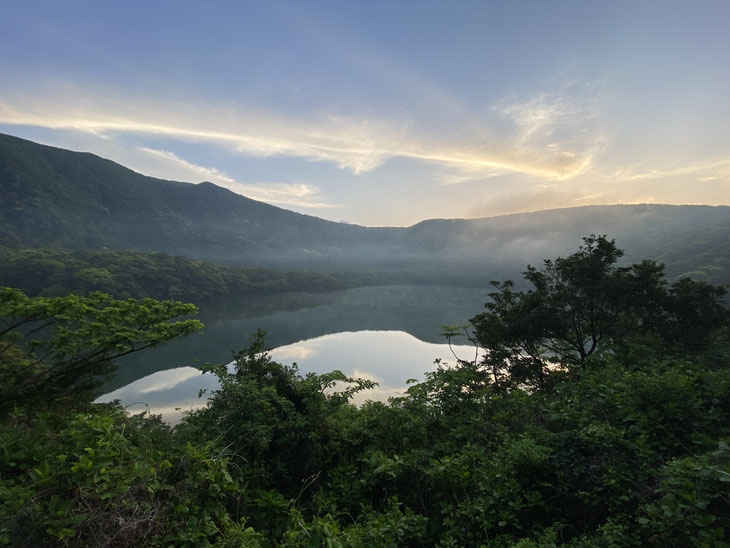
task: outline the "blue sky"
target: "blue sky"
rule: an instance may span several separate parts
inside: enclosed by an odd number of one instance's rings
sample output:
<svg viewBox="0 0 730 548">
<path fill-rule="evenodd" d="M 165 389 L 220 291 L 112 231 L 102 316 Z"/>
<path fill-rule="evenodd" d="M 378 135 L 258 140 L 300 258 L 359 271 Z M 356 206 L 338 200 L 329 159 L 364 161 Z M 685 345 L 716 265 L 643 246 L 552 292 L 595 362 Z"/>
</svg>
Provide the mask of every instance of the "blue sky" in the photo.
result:
<svg viewBox="0 0 730 548">
<path fill-rule="evenodd" d="M 70 149 L 94 152 L 150 176 L 194 182 L 208 180 L 250 197 L 308 214 L 367 225 L 408 225 L 429 217 L 477 217 L 569 206 L 621 203 L 730 204 L 730 2 L 689 1 L 381 2 L 320 2 L 78 1 L 54 2 L 0 0 L 0 132 Z"/>
</svg>

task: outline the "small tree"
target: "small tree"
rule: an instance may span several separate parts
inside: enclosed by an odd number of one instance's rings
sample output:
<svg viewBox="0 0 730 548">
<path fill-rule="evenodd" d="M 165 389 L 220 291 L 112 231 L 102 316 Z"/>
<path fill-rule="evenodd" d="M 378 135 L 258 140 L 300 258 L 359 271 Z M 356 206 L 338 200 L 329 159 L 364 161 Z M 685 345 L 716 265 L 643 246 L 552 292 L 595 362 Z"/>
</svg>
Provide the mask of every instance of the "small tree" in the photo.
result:
<svg viewBox="0 0 730 548">
<path fill-rule="evenodd" d="M 0 410 L 37 401 L 51 401 L 66 395 L 77 399 L 100 384 L 115 369 L 114 360 L 124 355 L 161 344 L 175 337 L 201 329 L 202 324 L 195 319 L 172 320 L 196 312 L 195 305 L 176 302 L 147 299 L 117 300 L 99 292 L 87 297 L 72 295 L 50 298 L 30 298 L 17 289 L 0 288 L 0 372 L 3 381 L 0 390 Z"/>
<path fill-rule="evenodd" d="M 727 322 L 728 314 L 722 303 L 725 289 L 685 278 L 669 287 L 664 277 L 664 266 L 649 260 L 620 268 L 616 263 L 623 254 L 614 241 L 602 236 L 590 235 L 577 252 L 565 258 L 544 261 L 543 269 L 528 266 L 523 276 L 534 288 L 527 291 L 515 291 L 513 281 L 491 282 L 497 290 L 490 294 L 491 301 L 485 304 L 486 311 L 472 318 L 476 341 L 487 350 L 482 362 L 491 370 L 494 382 L 498 384 L 508 377 L 513 381 L 543 383 L 549 366 L 554 363 L 566 367 L 584 367 L 589 357 L 599 349 L 632 338 L 653 338 L 661 340 L 666 348 L 696 350 L 705 345 L 713 329 Z"/>
</svg>

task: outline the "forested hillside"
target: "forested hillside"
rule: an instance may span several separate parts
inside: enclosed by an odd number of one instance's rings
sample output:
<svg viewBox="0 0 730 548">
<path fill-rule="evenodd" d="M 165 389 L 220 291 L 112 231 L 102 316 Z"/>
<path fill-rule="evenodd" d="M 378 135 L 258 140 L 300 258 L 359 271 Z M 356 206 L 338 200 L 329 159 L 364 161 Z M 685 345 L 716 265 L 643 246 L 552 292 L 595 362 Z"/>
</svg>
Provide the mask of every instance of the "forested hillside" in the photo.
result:
<svg viewBox="0 0 730 548">
<path fill-rule="evenodd" d="M 85 295 L 98 291 L 120 298 L 143 297 L 189 301 L 198 304 L 212 300 L 255 294 L 336 290 L 372 284 L 379 280 L 373 274 L 349 272 L 336 273 L 282 270 L 253 267 L 222 266 L 181 256 L 172 256 L 162 253 L 147 253 L 131 251 L 70 251 L 52 248 L 20 249 L 0 247 L 0 284 L 19 288 L 31 296 L 61 296 L 70 293 Z"/>
<path fill-rule="evenodd" d="M 463 337 L 485 350 L 483 359 L 442 364 L 399 398 L 354 407 L 348 399 L 374 383 L 333 373 L 304 375 L 269 358 L 263 333 L 254 333 L 231 367 L 209 364 L 201 368 L 218 375 L 221 386 L 205 409 L 192 413 L 173 431 L 155 419 L 128 416 L 118 406 L 89 404 L 95 381 L 112 370 L 115 358 L 200 329 L 196 320 L 178 318 L 193 311 L 189 305 L 148 300 L 117 301 L 105 296 L 32 298 L 7 288 L 0 291 L 0 369 L 4 380 L 0 404 L 0 543 L 13 546 L 429 546 L 720 547 L 730 543 L 730 313 L 722 302 L 725 289 L 685 278 L 668 284 L 663 267 L 649 260 L 620 267 L 621 251 L 607 238 L 590 236 L 575 253 L 526 270 L 522 292 L 509 280 L 496 283 L 484 310 L 466 326 L 444 326 L 449 341 Z"/>
<path fill-rule="evenodd" d="M 0 135 L 0 209 L 1 213 L 0 234 L 4 241 L 26 246 L 54 246 L 72 249 L 127 249 L 168 252 L 195 257 L 221 258 L 230 257 L 251 262 L 288 246 L 327 245 L 330 239 L 338 240 L 345 234 L 363 232 L 358 227 L 330 222 L 288 211 L 243 197 L 209 183 L 194 185 L 150 178 L 91 154 L 73 152 L 41 145 L 6 135 Z"/>
<path fill-rule="evenodd" d="M 525 264 L 539 261 L 541 257 L 570 252 L 586 233 L 612 234 L 626 250 L 626 261 L 648 258 L 667 263 L 670 278 L 685 274 L 716 283 L 730 283 L 730 207 L 642 205 L 622 206 L 591 206 L 470 220 L 428 220 L 407 228 L 370 228 L 331 222 L 254 201 L 207 182 L 195 185 L 150 178 L 93 155 L 44 146 L 10 136 L 0 134 L 0 239 L 11 247 L 52 247 L 73 250 L 132 250 L 163 253 L 248 266 L 264 266 L 300 270 L 379 270 L 394 279 L 434 283 L 483 284 L 492 278 L 518 274 Z"/>
</svg>

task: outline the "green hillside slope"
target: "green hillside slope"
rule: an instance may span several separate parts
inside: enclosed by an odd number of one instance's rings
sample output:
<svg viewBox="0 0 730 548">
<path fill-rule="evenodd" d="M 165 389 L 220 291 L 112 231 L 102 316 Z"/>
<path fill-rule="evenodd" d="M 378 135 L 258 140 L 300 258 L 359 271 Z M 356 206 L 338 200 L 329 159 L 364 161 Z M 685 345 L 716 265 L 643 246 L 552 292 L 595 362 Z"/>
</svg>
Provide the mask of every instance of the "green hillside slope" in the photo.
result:
<svg viewBox="0 0 730 548">
<path fill-rule="evenodd" d="M 324 270 L 375 269 L 387 272 L 389 279 L 455 283 L 482 283 L 494 277 L 515 276 L 526 263 L 538 263 L 541 257 L 568 253 L 587 234 L 609 234 L 626 250 L 626 262 L 646 257 L 667 263 L 670 278 L 686 274 L 715 283 L 730 283 L 730 207 L 647 205 L 587 206 L 477 219 L 432 219 L 407 228 L 369 228 L 324 220 L 258 202 L 209 183 L 191 184 L 150 178 L 92 154 L 67 151 L 0 134 L 0 239 L 11 247 L 52 247 L 73 250 L 131 250 L 166 253 L 230 264 Z"/>
<path fill-rule="evenodd" d="M 55 246 L 73 249 L 131 249 L 168 252 L 199 257 L 216 258 L 230 257 L 253 262 L 268 257 L 272 259 L 277 251 L 305 246 L 323 251 L 330 243 L 365 231 L 360 227 L 336 223 L 292 212 L 244 197 L 207 182 L 196 185 L 150 178 L 92 154 L 71 152 L 0 134 L 0 212 L 0 236 L 5 242 L 28 246 Z"/>
</svg>

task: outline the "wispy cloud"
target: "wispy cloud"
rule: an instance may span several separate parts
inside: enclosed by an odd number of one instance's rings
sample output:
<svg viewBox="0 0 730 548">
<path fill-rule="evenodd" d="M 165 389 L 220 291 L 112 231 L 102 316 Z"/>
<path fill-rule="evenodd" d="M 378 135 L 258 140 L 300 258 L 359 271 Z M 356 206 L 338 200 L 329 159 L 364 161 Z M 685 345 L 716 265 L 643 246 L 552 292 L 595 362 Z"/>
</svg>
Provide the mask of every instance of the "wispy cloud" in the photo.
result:
<svg viewBox="0 0 730 548">
<path fill-rule="evenodd" d="M 559 132 L 575 134 L 575 130 L 583 126 L 589 121 L 596 118 L 602 109 L 603 100 L 600 96 L 580 97 L 566 90 L 559 92 L 543 92 L 521 99 L 503 100 L 490 108 L 513 121 L 519 142 L 525 143 L 538 138 L 543 139 L 552 137 Z"/>
<path fill-rule="evenodd" d="M 224 146 L 241 153 L 259 157 L 276 156 L 298 157 L 316 161 L 331 161 L 341 168 L 361 173 L 375 169 L 390 157 L 398 155 L 393 146 L 402 132 L 395 124 L 344 116 L 324 115 L 315 120 L 300 120 L 281 117 L 275 114 L 244 109 L 212 109 L 204 106 L 178 105 L 139 105 L 129 102 L 122 104 L 106 99 L 85 98 L 60 102 L 36 99 L 30 104 L 12 104 L 0 98 L 0 123 L 82 131 L 103 134 L 123 133 L 162 136 L 182 140 L 213 143 Z"/>
<path fill-rule="evenodd" d="M 320 188 L 304 182 L 294 183 L 269 182 L 247 183 L 238 182 L 228 174 L 217 169 L 194 164 L 169 151 L 137 146 L 137 150 L 164 163 L 158 168 L 161 172 L 169 174 L 168 177 L 190 182 L 210 181 L 230 190 L 256 200 L 282 205 L 316 209 L 339 207 L 338 204 L 328 202 L 322 198 Z"/>
<path fill-rule="evenodd" d="M 690 177 L 695 180 L 704 181 L 730 180 L 730 156 L 724 156 L 709 159 L 681 164 L 674 164 L 662 169 L 650 168 L 635 166 L 618 170 L 612 173 L 612 178 L 618 181 L 627 182 L 633 182 L 680 177 Z"/>
<path fill-rule="evenodd" d="M 396 156 L 437 164 L 457 178 L 468 179 L 494 173 L 518 173 L 549 179 L 567 179 L 581 172 L 592 162 L 592 149 L 558 141 L 542 142 L 537 137 L 555 133 L 554 129 L 566 119 L 567 105 L 561 104 L 548 108 L 542 103 L 532 103 L 521 107 L 516 103 L 501 107 L 503 116 L 511 117 L 522 131 L 517 135 L 503 135 L 489 127 L 476 132 L 466 131 L 456 139 L 419 131 L 411 120 L 325 114 L 313 117 L 295 119 L 268 112 L 237 107 L 212 108 L 187 104 L 178 105 L 125 102 L 79 95 L 78 98 L 63 100 L 56 99 L 20 98 L 0 100 L 0 123 L 94 132 L 103 135 L 119 133 L 162 136 L 180 140 L 207 142 L 227 147 L 240 153 L 259 157 L 284 156 L 331 162 L 356 174 L 372 171 Z"/>
<path fill-rule="evenodd" d="M 161 160 L 168 164 L 173 164 L 175 168 L 175 173 L 185 173 L 186 176 L 174 178 L 183 178 L 189 181 L 191 175 L 193 179 L 191 182 L 199 182 L 203 180 L 218 183 L 230 184 L 236 183 L 235 179 L 223 172 L 215 168 L 201 166 L 187 161 L 173 153 L 173 152 L 145 147 L 137 147 L 137 150 Z M 172 174 L 167 177 L 173 178 Z"/>
<path fill-rule="evenodd" d="M 231 190 L 257 200 L 275 204 L 315 209 L 332 208 L 342 207 L 341 204 L 333 203 L 324 200 L 321 195 L 321 190 L 316 186 L 305 183 L 277 183 L 261 183 L 249 184 L 237 183 L 226 187 Z"/>
<path fill-rule="evenodd" d="M 589 170 L 606 147 L 608 139 L 597 126 L 596 121 L 604 110 L 606 99 L 604 94 L 577 80 L 561 86 L 558 91 L 541 92 L 523 97 L 507 97 L 490 106 L 488 110 L 498 118 L 493 122 L 502 130 L 498 133 L 504 157 L 513 158 L 518 165 L 528 165 L 532 168 L 519 171 L 524 174 L 544 179 L 563 180 L 573 179 Z M 443 171 L 439 177 L 442 184 L 456 184 L 486 179 L 511 171 L 504 164 L 473 161 L 453 163 L 451 171 Z M 536 156 L 540 158 L 539 163 L 531 159 Z"/>
</svg>

